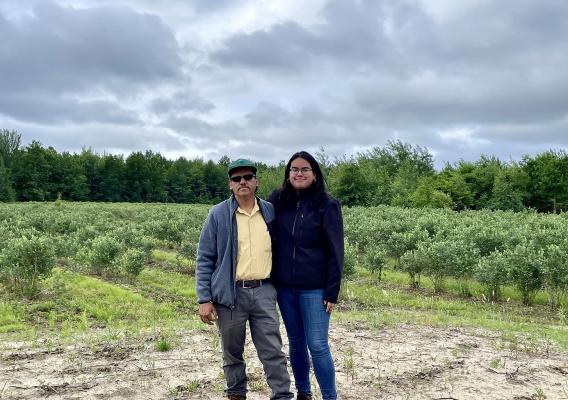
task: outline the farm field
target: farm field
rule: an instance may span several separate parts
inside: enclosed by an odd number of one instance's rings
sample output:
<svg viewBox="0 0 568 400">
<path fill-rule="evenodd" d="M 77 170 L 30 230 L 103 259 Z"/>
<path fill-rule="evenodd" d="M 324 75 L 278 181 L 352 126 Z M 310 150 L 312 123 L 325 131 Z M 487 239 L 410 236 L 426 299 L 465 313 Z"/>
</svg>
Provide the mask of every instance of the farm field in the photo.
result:
<svg viewBox="0 0 568 400">
<path fill-rule="evenodd" d="M 341 398 L 432 399 L 568 399 L 568 309 L 566 301 L 566 216 L 525 213 L 432 211 L 381 207 L 345 209 L 346 247 L 346 277 L 338 309 L 332 317 L 331 341 Z M 216 329 L 198 321 L 193 265 L 198 235 L 209 206 L 149 204 L 54 203 L 0 204 L 0 273 L 3 281 L 0 291 L 0 399 L 95 399 L 106 398 L 161 399 L 222 399 L 224 384 Z M 247 344 L 250 399 L 269 398 L 261 368 L 250 340 Z"/>
</svg>

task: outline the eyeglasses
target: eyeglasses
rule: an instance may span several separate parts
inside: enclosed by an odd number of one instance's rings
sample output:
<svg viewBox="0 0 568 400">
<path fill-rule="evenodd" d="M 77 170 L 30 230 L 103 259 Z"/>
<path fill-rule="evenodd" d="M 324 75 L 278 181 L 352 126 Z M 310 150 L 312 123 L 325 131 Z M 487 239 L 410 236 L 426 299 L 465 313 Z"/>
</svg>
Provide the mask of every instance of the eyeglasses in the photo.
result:
<svg viewBox="0 0 568 400">
<path fill-rule="evenodd" d="M 299 173 L 300 172 L 303 174 L 307 174 L 307 173 L 312 171 L 312 168 L 307 167 L 299 168 L 295 167 L 291 167 L 290 170 L 291 173 L 294 174 L 294 175 Z"/>
<path fill-rule="evenodd" d="M 256 175 L 251 173 L 243 175 L 242 176 L 238 175 L 230 177 L 230 180 L 235 183 L 239 183 L 243 178 L 245 181 L 249 181 L 256 177 Z"/>
</svg>

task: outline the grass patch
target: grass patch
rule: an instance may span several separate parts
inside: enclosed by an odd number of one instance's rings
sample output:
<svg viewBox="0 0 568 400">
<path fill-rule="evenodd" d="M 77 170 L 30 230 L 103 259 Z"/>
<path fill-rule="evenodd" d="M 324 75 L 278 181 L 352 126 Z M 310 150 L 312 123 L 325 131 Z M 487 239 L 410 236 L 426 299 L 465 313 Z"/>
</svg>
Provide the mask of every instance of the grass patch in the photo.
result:
<svg viewBox="0 0 568 400">
<path fill-rule="evenodd" d="M 179 255 L 178 253 L 166 250 L 160 249 L 154 249 L 151 256 L 152 260 L 157 263 L 160 264 L 168 269 L 189 274 L 194 274 L 195 270 L 194 262 L 186 258 Z"/>
<path fill-rule="evenodd" d="M 363 321 L 374 327 L 404 323 L 412 323 L 428 326 L 452 326 L 474 328 L 483 328 L 503 332 L 553 340 L 563 348 L 568 350 L 568 326 L 545 306 L 523 306 L 517 303 L 490 303 L 450 296 L 446 294 L 438 295 L 424 291 L 412 291 L 386 283 L 379 284 L 372 280 L 360 278 L 355 282 L 345 281 L 341 296 L 344 303 L 338 311 L 337 319 L 344 322 L 355 321 Z"/>
<path fill-rule="evenodd" d="M 176 327 L 191 329 L 202 327 L 197 315 L 197 305 L 194 278 L 185 274 L 153 268 L 143 270 L 139 277 L 134 279 L 118 278 L 116 282 L 110 282 L 94 277 L 55 268 L 51 277 L 42 282 L 42 293 L 35 300 L 0 298 L 0 333 L 16 332 L 25 333 L 34 333 L 37 329 L 49 331 L 62 337 L 67 337 L 73 334 L 102 329 L 117 329 L 132 332 L 147 329 L 169 329 Z"/>
<path fill-rule="evenodd" d="M 445 279 L 444 290 L 445 293 L 463 297 L 467 297 L 462 294 L 462 289 L 464 282 L 467 286 L 473 298 L 484 299 L 486 290 L 484 286 L 477 281 L 470 279 L 461 282 L 454 278 L 449 277 Z M 407 273 L 389 268 L 384 268 L 381 282 L 384 283 L 404 287 L 410 286 L 410 279 Z M 521 293 L 513 287 L 505 285 L 502 289 L 502 298 L 506 301 L 522 302 L 522 298 Z M 363 278 L 371 282 L 378 282 L 378 275 L 360 267 L 357 272 L 359 277 Z M 536 292 L 533 303 L 539 305 L 547 305 L 549 300 L 544 289 Z M 420 282 L 420 288 L 434 292 L 433 281 L 426 276 L 422 276 Z M 568 309 L 568 303 L 563 305 Z"/>
<path fill-rule="evenodd" d="M 23 314 L 24 314 L 22 306 L 15 305 L 8 302 L 4 302 L 0 301 L 0 333 L 16 332 L 21 331 L 26 329 L 27 327 L 24 321 Z"/>
<path fill-rule="evenodd" d="M 184 274 L 176 272 L 164 271 L 157 269 L 144 269 L 138 277 L 137 284 L 140 287 L 152 291 L 171 295 L 182 299 L 186 301 L 195 303 L 197 298 L 196 296 L 195 281 L 194 277 Z"/>
<path fill-rule="evenodd" d="M 154 249 L 151 256 L 154 261 L 160 262 L 175 263 L 176 261 L 176 253 L 173 252 L 160 249 Z"/>
<path fill-rule="evenodd" d="M 135 292 L 97 278 L 68 272 L 57 268 L 52 277 L 46 281 L 47 289 L 51 290 L 54 306 L 50 308 L 50 302 L 43 302 L 44 310 L 36 304 L 29 307 L 29 311 L 36 312 L 42 311 L 47 313 L 47 321 L 50 326 L 73 330 L 87 330 L 90 326 L 99 327 L 104 327 L 108 326 L 137 328 L 155 325 L 176 318 L 174 307 L 169 304 L 159 304 Z"/>
</svg>

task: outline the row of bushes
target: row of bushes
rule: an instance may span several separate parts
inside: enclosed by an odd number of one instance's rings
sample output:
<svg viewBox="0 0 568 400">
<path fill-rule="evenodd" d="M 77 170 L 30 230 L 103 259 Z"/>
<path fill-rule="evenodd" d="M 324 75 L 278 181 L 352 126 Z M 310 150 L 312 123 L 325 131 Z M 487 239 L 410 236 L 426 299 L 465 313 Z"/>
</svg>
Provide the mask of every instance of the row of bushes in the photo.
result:
<svg viewBox="0 0 568 400">
<path fill-rule="evenodd" d="M 514 285 L 521 294 L 524 303 L 529 304 L 537 290 L 546 289 L 551 307 L 558 307 L 568 295 L 568 221 L 565 214 L 557 215 L 546 215 L 529 212 L 520 213 L 479 211 L 458 213 L 446 210 L 422 210 L 385 207 L 371 208 L 354 208 L 344 210 L 347 242 L 354 252 L 364 258 L 367 267 L 380 273 L 386 259 L 392 259 L 396 267 L 408 273 L 412 286 L 419 286 L 422 274 L 431 278 L 437 291 L 443 291 L 446 278 L 452 277 L 460 281 L 462 292 L 467 295 L 471 293 L 467 283 L 474 279 L 484 284 L 489 298 L 496 300 L 500 299 L 503 286 Z"/>
<path fill-rule="evenodd" d="M 474 279 L 484 284 L 489 298 L 499 299 L 504 285 L 515 285 L 526 303 L 530 303 L 536 290 L 546 289 L 551 307 L 558 307 L 568 294 L 568 215 L 546 215 L 529 212 L 522 213 L 479 211 L 458 213 L 447 210 L 421 210 L 382 206 L 367 208 L 344 208 L 346 246 L 346 274 L 353 270 L 354 260 L 358 259 L 371 270 L 381 275 L 386 260 L 392 260 L 395 266 L 408 273 L 414 286 L 418 286 L 424 274 L 433 280 L 436 290 L 443 290 L 445 279 L 452 277 L 459 280 L 464 294 L 469 294 L 468 282 Z M 39 279 L 48 275 L 58 259 L 86 273 L 102 275 L 138 275 L 149 259 L 152 249 L 166 247 L 176 250 L 180 258 L 195 259 L 198 236 L 209 206 L 186 205 L 73 203 L 44 203 L 0 204 L 0 277 L 10 288 L 29 294 L 36 293 Z"/>
<path fill-rule="evenodd" d="M 137 276 L 147 263 L 154 248 L 167 247 L 177 250 L 179 257 L 195 259 L 199 232 L 207 211 L 207 206 L 179 206 L 72 203 L 21 204 L 0 205 L 0 278 L 7 288 L 31 297 L 38 293 L 40 279 L 48 276 L 58 260 L 81 272 L 103 276 Z"/>
</svg>

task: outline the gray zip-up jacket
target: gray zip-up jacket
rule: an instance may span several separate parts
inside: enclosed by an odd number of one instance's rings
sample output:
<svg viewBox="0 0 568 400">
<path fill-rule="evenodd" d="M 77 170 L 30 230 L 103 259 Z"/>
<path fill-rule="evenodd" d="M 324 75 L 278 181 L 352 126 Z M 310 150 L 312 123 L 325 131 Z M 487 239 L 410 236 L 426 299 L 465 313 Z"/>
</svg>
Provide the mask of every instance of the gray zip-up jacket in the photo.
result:
<svg viewBox="0 0 568 400">
<path fill-rule="evenodd" d="M 235 198 L 232 194 L 230 198 L 212 207 L 205 221 L 199 240 L 196 263 L 196 290 L 199 303 L 211 302 L 229 307 L 234 308 L 236 300 L 236 285 L 235 281 L 237 254 L 237 226 L 235 213 L 239 205 Z M 272 237 L 272 223 L 274 219 L 274 210 L 271 204 L 257 197 L 259 208 Z"/>
</svg>

